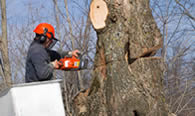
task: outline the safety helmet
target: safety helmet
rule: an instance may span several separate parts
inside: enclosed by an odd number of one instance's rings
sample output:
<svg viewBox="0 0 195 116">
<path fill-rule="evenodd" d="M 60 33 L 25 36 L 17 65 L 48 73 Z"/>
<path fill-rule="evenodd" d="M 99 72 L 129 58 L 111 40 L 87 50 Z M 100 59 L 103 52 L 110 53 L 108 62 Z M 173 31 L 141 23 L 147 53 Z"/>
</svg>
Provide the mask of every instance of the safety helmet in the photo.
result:
<svg viewBox="0 0 195 116">
<path fill-rule="evenodd" d="M 34 32 L 39 35 L 41 35 L 41 37 L 39 39 L 40 43 L 44 43 L 48 37 L 51 41 L 52 42 L 48 48 L 50 49 L 55 45 L 58 40 L 59 42 L 59 40 L 55 38 L 55 31 L 54 27 L 50 24 L 46 23 L 41 23 L 34 29 L 33 33 Z"/>
<path fill-rule="evenodd" d="M 37 34 L 46 36 L 50 39 L 56 39 L 55 36 L 55 31 L 54 27 L 50 24 L 46 23 L 41 23 L 34 29 L 33 33 L 34 32 Z"/>
</svg>

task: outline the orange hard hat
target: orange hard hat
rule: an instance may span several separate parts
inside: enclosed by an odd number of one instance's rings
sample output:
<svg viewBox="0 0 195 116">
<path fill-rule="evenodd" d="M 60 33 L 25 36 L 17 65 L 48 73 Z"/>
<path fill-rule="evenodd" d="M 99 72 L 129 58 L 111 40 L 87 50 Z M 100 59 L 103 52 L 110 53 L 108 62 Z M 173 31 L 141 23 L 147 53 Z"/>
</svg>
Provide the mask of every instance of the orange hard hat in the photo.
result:
<svg viewBox="0 0 195 116">
<path fill-rule="evenodd" d="M 46 35 L 49 39 L 55 39 L 55 31 L 54 27 L 50 24 L 46 23 L 40 23 L 34 30 L 33 32 L 37 33 L 35 34 L 40 34 L 41 35 L 46 33 Z M 46 32 L 45 31 L 46 29 Z"/>
</svg>

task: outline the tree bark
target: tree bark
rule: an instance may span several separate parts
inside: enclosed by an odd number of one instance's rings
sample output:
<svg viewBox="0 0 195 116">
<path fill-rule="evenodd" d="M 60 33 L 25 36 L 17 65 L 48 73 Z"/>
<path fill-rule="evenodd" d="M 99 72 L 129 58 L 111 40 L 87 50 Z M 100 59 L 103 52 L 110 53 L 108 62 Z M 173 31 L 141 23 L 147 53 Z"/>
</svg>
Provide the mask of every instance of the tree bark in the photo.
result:
<svg viewBox="0 0 195 116">
<path fill-rule="evenodd" d="M 94 6 L 90 10 L 92 23 L 97 33 L 98 38 L 96 48 L 96 52 L 92 84 L 90 88 L 78 94 L 74 99 L 74 103 L 77 115 L 90 116 L 119 116 L 117 115 L 126 116 L 167 116 L 168 112 L 163 93 L 163 89 L 162 82 L 164 66 L 163 65 L 163 60 L 159 57 L 152 57 L 162 45 L 162 40 L 160 32 L 153 18 L 152 13 L 149 7 L 149 0 L 93 0 L 91 4 Z M 95 13 L 101 10 L 109 12 L 101 18 L 100 15 L 95 16 Z M 100 7 L 105 4 L 107 6 Z M 105 25 L 102 23 L 105 22 Z M 99 21 L 103 22 L 96 22 Z"/>
<path fill-rule="evenodd" d="M 11 72 L 9 58 L 8 51 L 8 47 L 7 32 L 7 25 L 6 10 L 6 2 L 5 0 L 1 0 L 1 20 L 2 34 L 0 42 L 1 46 L 0 49 L 1 47 L 1 52 L 3 64 L 3 67 L 4 71 L 3 69 L 4 73 L 3 71 L 5 78 L 4 76 L 7 85 L 10 86 L 11 84 Z"/>
</svg>

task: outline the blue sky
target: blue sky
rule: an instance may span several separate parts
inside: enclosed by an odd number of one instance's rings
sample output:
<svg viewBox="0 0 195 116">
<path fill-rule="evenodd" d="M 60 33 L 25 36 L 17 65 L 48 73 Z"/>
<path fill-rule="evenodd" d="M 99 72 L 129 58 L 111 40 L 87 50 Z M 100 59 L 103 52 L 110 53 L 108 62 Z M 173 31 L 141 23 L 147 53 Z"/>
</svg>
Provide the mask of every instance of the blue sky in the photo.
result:
<svg viewBox="0 0 195 116">
<path fill-rule="evenodd" d="M 29 12 L 31 9 L 30 10 L 29 6 L 33 6 L 30 8 L 32 8 L 32 13 L 34 9 L 35 11 L 35 8 L 40 8 L 38 7 L 46 9 L 45 12 L 42 10 L 41 9 L 40 15 L 44 17 L 45 16 L 46 18 L 51 7 L 53 12 L 53 8 L 51 2 L 45 2 L 49 0 L 8 0 L 7 3 L 7 12 L 8 24 L 13 23 L 25 23 L 27 20 L 30 13 Z"/>
<path fill-rule="evenodd" d="M 53 0 L 7 0 L 7 12 L 8 24 L 13 23 L 25 23 L 28 18 L 29 13 L 30 11 L 29 6 L 32 6 L 33 12 L 35 12 L 35 9 L 41 9 L 39 13 L 41 16 L 48 19 L 49 17 L 49 15 L 54 15 L 53 10 Z M 71 0 L 68 0 L 68 5 L 69 11 L 73 15 L 79 18 L 79 16 L 83 10 L 79 5 L 80 5 L 82 5 L 83 8 L 85 3 L 80 0 L 79 1 L 81 2 L 79 2 L 76 0 L 79 4 L 75 4 L 73 0 L 72 0 L 72 4 L 71 2 L 69 2 Z M 58 5 L 61 10 L 65 16 L 64 0 L 58 0 Z"/>
</svg>

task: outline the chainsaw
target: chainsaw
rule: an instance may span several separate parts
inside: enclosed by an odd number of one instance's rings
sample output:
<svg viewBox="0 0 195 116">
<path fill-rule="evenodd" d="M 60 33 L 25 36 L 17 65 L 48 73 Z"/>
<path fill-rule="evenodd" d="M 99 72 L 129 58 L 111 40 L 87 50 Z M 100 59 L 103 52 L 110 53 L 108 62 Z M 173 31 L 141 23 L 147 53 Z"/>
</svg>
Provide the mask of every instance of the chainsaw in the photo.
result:
<svg viewBox="0 0 195 116">
<path fill-rule="evenodd" d="M 60 67 L 59 68 L 60 70 L 69 71 L 75 71 L 87 69 L 88 61 L 88 59 L 82 57 L 84 56 L 84 55 L 80 53 L 77 53 L 78 57 L 74 56 L 66 56 L 63 58 L 59 60 Z"/>
</svg>

